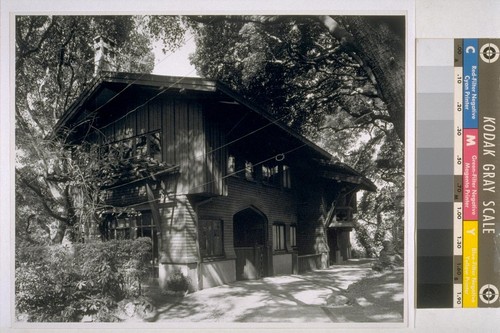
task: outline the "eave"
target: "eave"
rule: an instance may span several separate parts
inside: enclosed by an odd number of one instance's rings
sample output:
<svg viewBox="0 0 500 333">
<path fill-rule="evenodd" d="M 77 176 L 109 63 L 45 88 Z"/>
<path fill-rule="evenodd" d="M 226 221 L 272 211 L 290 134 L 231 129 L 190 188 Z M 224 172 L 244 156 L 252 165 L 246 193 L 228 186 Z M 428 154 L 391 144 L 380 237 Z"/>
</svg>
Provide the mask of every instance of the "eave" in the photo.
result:
<svg viewBox="0 0 500 333">
<path fill-rule="evenodd" d="M 318 171 L 321 177 L 331 180 L 335 180 L 355 184 L 361 189 L 376 191 L 376 186 L 362 174 L 350 167 L 342 163 L 332 161 L 332 156 L 325 150 L 321 148 L 297 132 L 282 123 L 264 108 L 259 106 L 240 95 L 221 82 L 199 78 L 192 78 L 154 75 L 150 74 L 104 72 L 95 79 L 87 89 L 70 106 L 59 119 L 49 137 L 52 138 L 62 135 L 64 129 L 70 129 L 89 103 L 103 97 L 113 99 L 120 95 L 133 86 L 152 88 L 157 89 L 159 94 L 170 91 L 179 93 L 188 91 L 201 93 L 207 95 L 224 103 L 231 103 L 235 102 L 251 110 L 257 114 L 306 147 L 319 165 Z M 124 86 L 118 91 L 104 90 L 112 84 L 119 84 Z"/>
<path fill-rule="evenodd" d="M 344 182 L 356 185 L 361 189 L 373 192 L 377 190 L 376 185 L 370 180 L 362 174 L 349 166 L 343 163 L 330 160 L 318 160 L 319 168 L 318 170 L 319 176 L 329 180 Z"/>
</svg>

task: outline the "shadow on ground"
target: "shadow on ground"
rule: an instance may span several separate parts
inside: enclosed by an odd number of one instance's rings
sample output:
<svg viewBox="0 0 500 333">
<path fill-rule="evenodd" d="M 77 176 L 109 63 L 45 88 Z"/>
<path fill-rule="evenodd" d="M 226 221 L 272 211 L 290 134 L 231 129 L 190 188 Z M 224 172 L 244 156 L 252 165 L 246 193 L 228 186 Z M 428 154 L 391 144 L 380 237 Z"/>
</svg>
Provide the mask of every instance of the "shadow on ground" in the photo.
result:
<svg viewBox="0 0 500 333">
<path fill-rule="evenodd" d="M 324 307 L 325 313 L 335 322 L 399 322 L 403 321 L 404 315 L 404 287 L 403 283 L 404 279 L 403 268 L 397 268 L 393 270 L 374 274 L 351 285 L 343 294 L 348 300 L 346 306 L 337 306 L 333 305 Z"/>
<path fill-rule="evenodd" d="M 371 262 L 359 261 L 303 274 L 273 277 L 250 281 L 241 281 L 218 287 L 203 290 L 184 296 L 163 295 L 157 291 L 150 295 L 158 312 L 147 321 L 158 322 L 172 321 L 177 322 L 289 322 L 315 322 L 319 323 L 346 322 L 402 321 L 403 297 L 403 277 L 402 270 L 372 276 Z"/>
</svg>

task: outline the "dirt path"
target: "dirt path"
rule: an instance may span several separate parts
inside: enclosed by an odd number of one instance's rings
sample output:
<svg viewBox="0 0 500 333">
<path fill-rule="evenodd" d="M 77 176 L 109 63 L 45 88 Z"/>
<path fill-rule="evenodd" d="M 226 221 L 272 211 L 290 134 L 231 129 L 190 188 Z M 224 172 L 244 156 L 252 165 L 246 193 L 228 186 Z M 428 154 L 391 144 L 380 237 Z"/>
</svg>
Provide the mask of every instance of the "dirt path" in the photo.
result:
<svg viewBox="0 0 500 333">
<path fill-rule="evenodd" d="M 250 281 L 240 281 L 227 285 L 203 290 L 181 297 L 163 296 L 158 293 L 152 298 L 158 311 L 146 321 L 158 322 L 283 322 L 287 323 L 304 322 L 330 323 L 335 322 L 367 322 L 382 321 L 401 322 L 403 310 L 403 278 L 402 269 L 389 273 L 373 275 L 370 262 L 354 262 L 300 275 L 279 276 Z"/>
</svg>

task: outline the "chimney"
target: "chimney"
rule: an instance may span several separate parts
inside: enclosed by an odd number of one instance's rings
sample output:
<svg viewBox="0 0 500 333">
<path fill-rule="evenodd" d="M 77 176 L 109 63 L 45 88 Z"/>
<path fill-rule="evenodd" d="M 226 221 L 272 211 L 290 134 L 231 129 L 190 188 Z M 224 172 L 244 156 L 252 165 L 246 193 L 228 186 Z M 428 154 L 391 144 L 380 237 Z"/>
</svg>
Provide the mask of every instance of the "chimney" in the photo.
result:
<svg viewBox="0 0 500 333">
<path fill-rule="evenodd" d="M 116 71 L 116 54 L 115 49 L 116 43 L 112 40 L 102 36 L 98 36 L 94 38 L 94 60 L 95 68 L 94 75 L 97 76 L 100 72 L 105 71 Z"/>
</svg>

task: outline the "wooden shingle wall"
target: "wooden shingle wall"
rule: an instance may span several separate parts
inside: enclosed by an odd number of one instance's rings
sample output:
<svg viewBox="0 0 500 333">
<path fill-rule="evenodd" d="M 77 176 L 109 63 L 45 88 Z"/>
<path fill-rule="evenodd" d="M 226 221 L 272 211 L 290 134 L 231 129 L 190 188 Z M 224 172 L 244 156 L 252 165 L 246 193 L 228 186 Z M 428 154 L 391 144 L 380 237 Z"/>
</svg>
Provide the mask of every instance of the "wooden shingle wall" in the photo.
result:
<svg viewBox="0 0 500 333">
<path fill-rule="evenodd" d="M 224 245 L 225 253 L 227 258 L 234 258 L 233 229 L 233 216 L 240 211 L 250 207 L 258 210 L 267 217 L 268 222 L 267 233 L 267 238 L 268 246 L 272 249 L 272 224 L 275 222 L 280 222 L 288 225 L 297 223 L 296 199 L 293 191 L 274 187 L 250 181 L 236 177 L 227 177 L 228 192 L 228 196 L 214 197 L 211 202 L 201 206 L 198 211 L 198 217 L 201 219 L 221 219 L 224 223 Z"/>
</svg>

